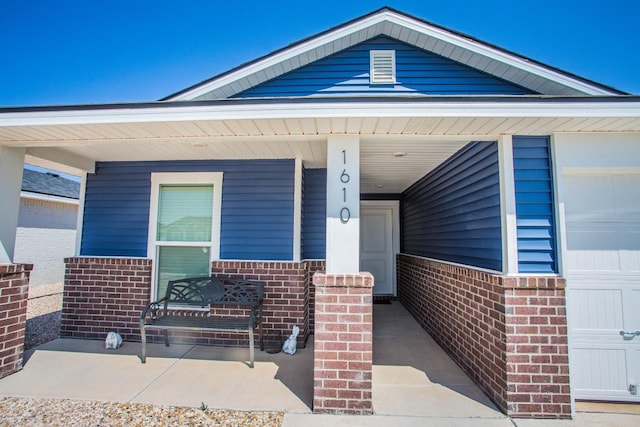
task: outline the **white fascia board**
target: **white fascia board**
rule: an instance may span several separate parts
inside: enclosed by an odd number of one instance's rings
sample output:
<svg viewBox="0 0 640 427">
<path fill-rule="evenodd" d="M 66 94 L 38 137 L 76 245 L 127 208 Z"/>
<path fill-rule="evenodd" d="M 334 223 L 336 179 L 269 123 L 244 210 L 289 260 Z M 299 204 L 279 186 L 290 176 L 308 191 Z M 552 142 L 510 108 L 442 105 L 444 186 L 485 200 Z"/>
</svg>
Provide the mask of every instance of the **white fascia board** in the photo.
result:
<svg viewBox="0 0 640 427">
<path fill-rule="evenodd" d="M 78 205 L 80 200 L 76 199 L 59 196 L 36 193 L 25 191 L 21 191 L 20 196 L 21 198 L 37 200 L 52 202 L 63 203 L 65 204 Z"/>
<path fill-rule="evenodd" d="M 614 95 L 618 93 L 600 88 L 558 72 L 538 64 L 533 63 L 523 58 L 515 56 L 499 49 L 494 48 L 478 41 L 470 39 L 407 17 L 390 12 L 386 12 L 386 19 L 393 23 L 427 35 L 494 60 L 523 70 L 549 80 L 574 89 L 589 95 Z"/>
<path fill-rule="evenodd" d="M 535 117 L 577 117 L 594 118 L 623 117 L 636 118 L 640 117 L 640 101 L 626 102 L 571 101 L 553 103 L 533 100 L 526 102 L 491 101 L 475 102 L 454 101 L 450 102 L 428 102 L 422 101 L 397 103 L 391 102 L 325 102 L 298 104 L 294 103 L 270 104 L 235 104 L 168 107 L 164 106 L 134 109 L 118 108 L 111 110 L 74 110 L 39 112 L 17 112 L 0 114 L 0 127 L 11 126 L 82 125 L 94 124 L 180 122 L 185 121 L 224 120 L 333 118 L 402 117 L 502 117 L 506 118 Z"/>
<path fill-rule="evenodd" d="M 181 101 L 192 100 L 211 91 L 247 77 L 260 71 L 306 53 L 324 45 L 326 45 L 357 32 L 365 29 L 384 21 L 385 14 L 379 14 L 367 18 L 323 35 L 318 36 L 280 52 L 268 56 L 262 60 L 223 76 L 215 80 L 174 97 L 166 99 L 169 101 Z"/>
</svg>

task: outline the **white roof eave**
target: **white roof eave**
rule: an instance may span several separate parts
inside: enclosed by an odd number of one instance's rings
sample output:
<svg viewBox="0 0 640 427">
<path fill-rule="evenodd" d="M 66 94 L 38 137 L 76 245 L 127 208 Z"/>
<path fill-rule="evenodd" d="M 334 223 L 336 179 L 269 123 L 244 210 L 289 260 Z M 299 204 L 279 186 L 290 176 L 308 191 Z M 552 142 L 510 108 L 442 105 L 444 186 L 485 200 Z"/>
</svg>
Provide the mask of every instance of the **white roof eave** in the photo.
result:
<svg viewBox="0 0 640 427">
<path fill-rule="evenodd" d="M 440 101 L 368 102 L 308 102 L 300 104 L 294 102 L 284 103 L 219 103 L 207 105 L 174 106 L 165 104 L 157 104 L 148 107 L 130 108 L 67 109 L 42 111 L 20 111 L 0 112 L 0 129 L 5 126 L 85 125 L 96 124 L 178 122 L 182 121 L 225 120 L 330 118 L 377 117 L 526 117 L 640 117 L 640 99 L 620 102 L 615 98 L 600 101 L 592 99 L 585 101 L 548 102 L 548 100 L 506 101 L 495 102 L 487 101 Z"/>
</svg>

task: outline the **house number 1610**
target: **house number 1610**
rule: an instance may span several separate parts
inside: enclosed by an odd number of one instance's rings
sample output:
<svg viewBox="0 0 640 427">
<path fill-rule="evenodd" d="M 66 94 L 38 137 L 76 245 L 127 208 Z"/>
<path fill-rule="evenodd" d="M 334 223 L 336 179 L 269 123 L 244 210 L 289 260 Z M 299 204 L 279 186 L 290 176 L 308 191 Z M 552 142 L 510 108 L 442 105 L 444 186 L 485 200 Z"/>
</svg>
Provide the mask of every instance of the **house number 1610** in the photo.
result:
<svg viewBox="0 0 640 427">
<path fill-rule="evenodd" d="M 344 206 L 340 211 L 340 219 L 341 223 L 345 224 L 349 222 L 351 215 L 350 211 L 348 207 Z M 342 172 L 340 179 L 340 183 L 346 184 L 350 182 L 350 177 L 348 173 L 346 167 Z M 346 205 L 347 199 L 347 187 L 343 186 L 342 188 L 343 196 L 343 201 Z M 346 165 L 346 150 L 342 150 L 343 161 L 343 165 Z"/>
</svg>

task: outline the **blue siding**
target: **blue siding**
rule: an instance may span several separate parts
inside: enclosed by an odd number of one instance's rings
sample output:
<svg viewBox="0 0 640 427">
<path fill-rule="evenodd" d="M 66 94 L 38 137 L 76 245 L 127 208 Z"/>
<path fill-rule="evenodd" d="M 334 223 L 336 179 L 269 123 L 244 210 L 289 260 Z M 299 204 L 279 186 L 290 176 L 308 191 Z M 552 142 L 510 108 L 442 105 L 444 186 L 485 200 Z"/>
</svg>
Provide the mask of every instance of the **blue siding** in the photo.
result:
<svg viewBox="0 0 640 427">
<path fill-rule="evenodd" d="M 414 184 L 403 193 L 402 214 L 403 221 L 402 250 L 405 253 L 500 271 L 502 267 L 501 223 L 499 174 L 497 142 L 471 142 L 440 166 Z"/>
<path fill-rule="evenodd" d="M 326 169 L 305 169 L 303 176 L 303 206 L 302 235 L 302 255 L 303 259 L 326 259 Z"/>
<path fill-rule="evenodd" d="M 413 95 L 417 94 L 436 95 L 531 94 L 530 90 L 505 81 L 462 64 L 393 39 L 384 36 L 380 36 L 307 65 L 240 93 L 234 96 L 239 98 L 331 95 Z M 396 51 L 396 85 L 369 85 L 369 50 L 392 49 Z"/>
<path fill-rule="evenodd" d="M 557 273 L 554 214 L 553 189 L 548 137 L 514 136 L 513 141 L 514 171 L 516 198 L 518 256 L 518 267 L 520 273 Z"/>
<path fill-rule="evenodd" d="M 198 161 L 97 163 L 96 174 L 88 175 L 87 181 L 81 254 L 88 256 L 128 256 L 145 257 L 147 252 L 148 224 L 152 172 L 224 172 L 223 178 L 221 232 L 221 259 L 266 260 L 291 260 L 293 255 L 293 226 L 294 160 L 257 160 L 253 161 Z"/>
</svg>

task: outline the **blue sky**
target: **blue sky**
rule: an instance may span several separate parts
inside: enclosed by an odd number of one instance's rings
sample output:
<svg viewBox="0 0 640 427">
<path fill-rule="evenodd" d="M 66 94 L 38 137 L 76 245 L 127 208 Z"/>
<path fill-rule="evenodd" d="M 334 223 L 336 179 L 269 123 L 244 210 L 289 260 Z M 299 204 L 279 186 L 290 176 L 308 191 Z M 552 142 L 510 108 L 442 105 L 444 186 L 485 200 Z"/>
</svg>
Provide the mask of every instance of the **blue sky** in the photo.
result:
<svg viewBox="0 0 640 427">
<path fill-rule="evenodd" d="M 361 1 L 348 0 L 298 1 L 280 0 L 276 2 L 245 0 L 228 1 L 122 0 L 99 1 L 31 0 L 0 0 L 0 106 L 20 106 L 153 101 L 292 43 L 377 9 L 385 5 L 474 37 L 583 77 L 635 94 L 640 94 L 640 0 L 543 0 L 539 1 L 497 0 L 473 1 L 469 0 Z"/>
</svg>

